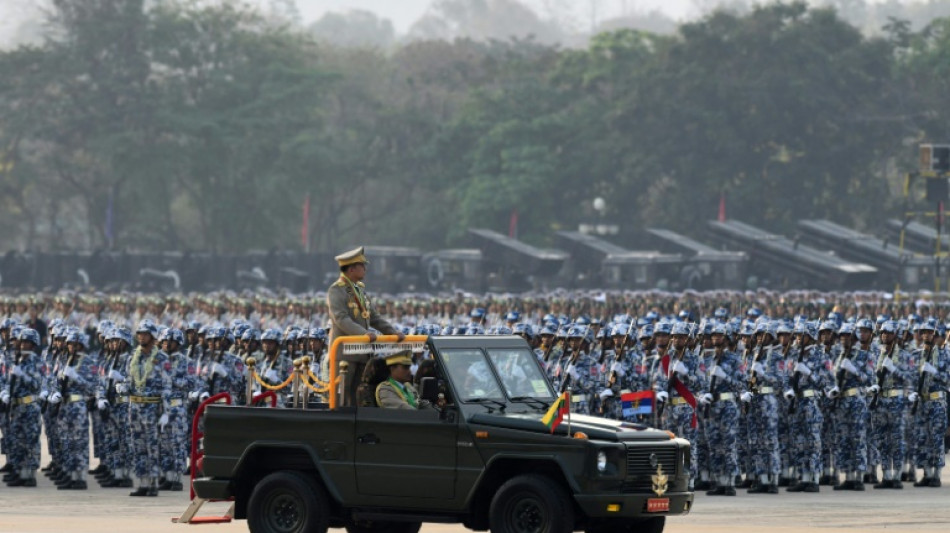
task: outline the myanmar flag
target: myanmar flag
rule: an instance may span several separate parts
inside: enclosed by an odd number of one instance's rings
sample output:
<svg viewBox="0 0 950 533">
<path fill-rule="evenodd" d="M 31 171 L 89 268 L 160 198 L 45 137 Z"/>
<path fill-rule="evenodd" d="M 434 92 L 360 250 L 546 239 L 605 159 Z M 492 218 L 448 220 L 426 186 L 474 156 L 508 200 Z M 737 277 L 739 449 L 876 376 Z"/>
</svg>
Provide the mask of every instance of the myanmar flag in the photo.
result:
<svg viewBox="0 0 950 533">
<path fill-rule="evenodd" d="M 654 399 L 655 395 L 654 391 L 649 390 L 647 391 L 640 391 L 621 394 L 622 415 L 626 417 L 637 415 L 649 415 L 653 413 Z"/>
<path fill-rule="evenodd" d="M 549 428 L 552 434 L 556 428 L 562 421 L 565 415 L 569 415 L 570 401 L 570 394 L 567 392 L 563 392 L 553 403 L 545 415 L 542 419 L 542 423 Z"/>
</svg>

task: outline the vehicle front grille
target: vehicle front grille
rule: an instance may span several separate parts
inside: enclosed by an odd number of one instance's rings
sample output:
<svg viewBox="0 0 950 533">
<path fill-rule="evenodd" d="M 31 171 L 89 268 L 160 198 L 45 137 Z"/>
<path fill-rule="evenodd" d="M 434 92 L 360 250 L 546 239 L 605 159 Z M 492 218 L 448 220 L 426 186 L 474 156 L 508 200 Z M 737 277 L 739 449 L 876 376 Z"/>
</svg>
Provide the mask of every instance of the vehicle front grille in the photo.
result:
<svg viewBox="0 0 950 533">
<path fill-rule="evenodd" d="M 672 478 L 678 474 L 678 449 L 674 446 L 640 446 L 636 447 L 628 447 L 627 454 L 626 476 L 621 491 L 626 493 L 637 492 L 652 492 L 652 476 L 657 473 L 658 466 L 662 466 L 663 473 L 669 477 L 672 483 Z"/>
</svg>

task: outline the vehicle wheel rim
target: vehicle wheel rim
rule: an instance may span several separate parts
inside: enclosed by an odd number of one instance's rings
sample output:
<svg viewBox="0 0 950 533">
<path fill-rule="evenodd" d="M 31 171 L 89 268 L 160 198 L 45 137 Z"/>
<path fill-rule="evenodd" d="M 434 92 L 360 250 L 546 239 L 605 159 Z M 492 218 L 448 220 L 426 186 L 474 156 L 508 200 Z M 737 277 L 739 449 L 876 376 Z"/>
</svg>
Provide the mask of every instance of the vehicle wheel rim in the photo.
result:
<svg viewBox="0 0 950 533">
<path fill-rule="evenodd" d="M 516 501 L 510 506 L 509 521 L 513 533 L 542 533 L 547 530 L 548 519 L 544 508 L 540 501 L 532 497 L 526 497 Z"/>
<path fill-rule="evenodd" d="M 266 514 L 269 524 L 271 530 L 281 532 L 293 532 L 299 529 L 303 520 L 303 504 L 299 497 L 293 494 L 285 492 L 280 492 L 271 497 L 268 503 Z"/>
</svg>

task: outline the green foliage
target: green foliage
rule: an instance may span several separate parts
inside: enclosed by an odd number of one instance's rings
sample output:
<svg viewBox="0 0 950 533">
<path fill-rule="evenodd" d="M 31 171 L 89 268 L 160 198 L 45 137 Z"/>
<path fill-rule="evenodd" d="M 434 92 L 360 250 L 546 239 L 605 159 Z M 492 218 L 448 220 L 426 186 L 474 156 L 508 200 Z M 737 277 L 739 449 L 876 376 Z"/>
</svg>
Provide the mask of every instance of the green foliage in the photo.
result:
<svg viewBox="0 0 950 533">
<path fill-rule="evenodd" d="M 739 14 L 719 11 L 664 36 L 626 28 L 598 34 L 585 49 L 563 49 L 532 39 L 417 41 L 394 48 L 366 37 L 354 48 L 324 43 L 326 36 L 349 24 L 372 29 L 382 22 L 362 16 L 324 20 L 309 31 L 296 31 L 234 2 L 166 1 L 148 9 L 142 0 L 55 0 L 52 16 L 55 31 L 44 45 L 0 52 L 0 69 L 17 74 L 0 78 L 0 223 L 10 229 L 4 247 L 97 247 L 108 245 L 105 212 L 112 196 L 115 247 L 233 250 L 298 246 L 303 197 L 311 195 L 311 248 L 332 251 L 355 243 L 416 245 L 429 249 L 463 244 L 469 226 L 506 230 L 511 211 L 518 210 L 521 238 L 549 246 L 552 230 L 600 220 L 590 204 L 598 196 L 607 199 L 606 217 L 630 234 L 648 226 L 667 226 L 695 234 L 716 214 L 721 193 L 726 195 L 730 215 L 789 234 L 798 217 L 827 217 L 859 227 L 873 227 L 898 209 L 892 184 L 899 169 L 911 169 L 915 141 L 948 142 L 944 101 L 950 85 L 950 21 L 943 18 L 916 32 L 907 21 L 891 20 L 881 37 L 868 37 L 828 9 L 810 9 L 802 2 L 772 4 Z M 447 19 L 482 21 L 503 2 L 446 2 L 434 14 Z"/>
</svg>

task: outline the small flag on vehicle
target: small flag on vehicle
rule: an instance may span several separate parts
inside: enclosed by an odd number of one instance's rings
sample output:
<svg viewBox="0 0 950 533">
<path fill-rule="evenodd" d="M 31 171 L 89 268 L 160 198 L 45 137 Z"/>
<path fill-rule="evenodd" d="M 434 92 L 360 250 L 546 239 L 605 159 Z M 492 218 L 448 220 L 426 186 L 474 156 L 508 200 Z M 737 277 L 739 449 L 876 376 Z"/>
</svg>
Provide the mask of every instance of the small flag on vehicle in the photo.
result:
<svg viewBox="0 0 950 533">
<path fill-rule="evenodd" d="M 622 413 L 624 417 L 639 415 L 649 415 L 653 413 L 654 401 L 655 395 L 654 391 L 639 391 L 621 394 L 621 399 Z"/>
<path fill-rule="evenodd" d="M 570 402 L 570 392 L 563 392 L 553 403 L 542 419 L 542 421 L 549 429 L 552 434 L 556 428 L 562 421 L 565 415 L 569 416 Z"/>
</svg>

